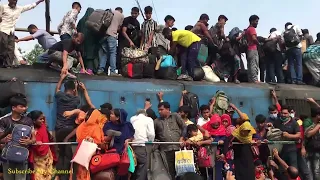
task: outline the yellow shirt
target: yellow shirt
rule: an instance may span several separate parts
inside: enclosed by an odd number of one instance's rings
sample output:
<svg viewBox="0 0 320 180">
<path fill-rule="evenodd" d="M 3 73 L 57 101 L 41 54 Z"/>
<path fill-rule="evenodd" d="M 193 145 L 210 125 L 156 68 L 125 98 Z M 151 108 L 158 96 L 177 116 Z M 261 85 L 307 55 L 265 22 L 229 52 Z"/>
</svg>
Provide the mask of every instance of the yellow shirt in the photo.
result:
<svg viewBox="0 0 320 180">
<path fill-rule="evenodd" d="M 201 38 L 197 36 L 197 35 L 190 31 L 186 30 L 177 30 L 172 32 L 172 40 L 173 42 L 177 42 L 180 45 L 186 48 L 190 47 L 193 43 L 198 42 L 202 39 Z"/>
<path fill-rule="evenodd" d="M 198 135 L 190 138 L 189 139 L 189 140 L 195 142 L 202 141 L 203 139 L 203 135 L 200 130 L 198 130 L 197 134 Z M 193 122 L 188 119 L 189 120 L 185 121 L 185 123 L 187 126 L 191 124 L 195 124 Z"/>
</svg>

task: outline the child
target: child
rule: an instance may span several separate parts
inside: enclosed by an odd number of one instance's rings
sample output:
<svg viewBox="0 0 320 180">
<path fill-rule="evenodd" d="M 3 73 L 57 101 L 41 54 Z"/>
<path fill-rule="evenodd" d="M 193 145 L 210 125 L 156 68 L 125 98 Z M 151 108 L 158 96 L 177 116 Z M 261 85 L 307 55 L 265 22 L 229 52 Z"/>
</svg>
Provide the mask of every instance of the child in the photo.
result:
<svg viewBox="0 0 320 180">
<path fill-rule="evenodd" d="M 139 48 L 146 50 L 146 51 L 151 47 L 157 47 L 156 43 L 155 42 L 153 37 L 154 35 L 154 33 L 157 27 L 157 22 L 152 19 L 152 14 L 153 8 L 149 6 L 148 6 L 144 8 L 146 19 L 143 23 L 142 26 L 142 30 L 141 47 Z"/>
</svg>

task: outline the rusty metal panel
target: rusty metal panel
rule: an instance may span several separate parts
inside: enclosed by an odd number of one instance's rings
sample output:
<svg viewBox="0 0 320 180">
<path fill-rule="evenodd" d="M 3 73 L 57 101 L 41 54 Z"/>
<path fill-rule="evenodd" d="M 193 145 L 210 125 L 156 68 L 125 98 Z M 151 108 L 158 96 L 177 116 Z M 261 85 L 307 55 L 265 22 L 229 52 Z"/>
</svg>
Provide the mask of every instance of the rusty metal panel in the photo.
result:
<svg viewBox="0 0 320 180">
<path fill-rule="evenodd" d="M 310 104 L 305 100 L 299 99 L 286 99 L 286 105 L 291 106 L 295 109 L 297 117 L 301 115 L 305 115 L 310 116 L 311 112 L 310 110 L 311 108 Z"/>
</svg>

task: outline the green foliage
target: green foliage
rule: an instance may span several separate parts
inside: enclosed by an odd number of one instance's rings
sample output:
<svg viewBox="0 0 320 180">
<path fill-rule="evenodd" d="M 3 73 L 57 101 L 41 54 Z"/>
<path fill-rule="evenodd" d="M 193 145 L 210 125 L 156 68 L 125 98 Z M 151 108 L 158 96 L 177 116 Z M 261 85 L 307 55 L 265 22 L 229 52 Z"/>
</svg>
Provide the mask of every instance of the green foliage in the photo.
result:
<svg viewBox="0 0 320 180">
<path fill-rule="evenodd" d="M 38 57 L 39 56 L 44 52 L 43 48 L 38 44 L 36 44 L 32 50 L 24 56 L 26 60 L 27 60 L 30 65 L 37 61 Z"/>
</svg>

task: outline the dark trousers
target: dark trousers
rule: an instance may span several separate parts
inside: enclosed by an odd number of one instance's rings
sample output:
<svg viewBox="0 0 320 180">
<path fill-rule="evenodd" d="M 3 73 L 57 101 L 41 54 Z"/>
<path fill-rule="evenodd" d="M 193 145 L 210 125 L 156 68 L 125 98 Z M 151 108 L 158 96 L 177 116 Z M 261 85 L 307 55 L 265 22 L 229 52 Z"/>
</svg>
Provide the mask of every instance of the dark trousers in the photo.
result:
<svg viewBox="0 0 320 180">
<path fill-rule="evenodd" d="M 15 57 L 14 53 L 15 47 L 15 37 L 13 34 L 7 35 L 6 33 L 2 32 L 0 32 L 0 67 L 10 67 L 14 64 L 13 63 Z"/>
<path fill-rule="evenodd" d="M 267 82 L 280 83 L 284 83 L 284 77 L 282 67 L 283 61 L 283 57 L 281 52 L 279 51 L 275 51 L 277 52 L 274 52 L 266 54 L 267 56 L 267 60 L 266 64 L 267 70 L 266 68 L 267 76 L 266 80 Z M 267 81 L 268 80 L 270 81 Z"/>
<path fill-rule="evenodd" d="M 64 170 L 62 171 L 68 170 L 70 169 L 71 165 L 70 161 L 72 160 L 73 156 L 71 145 L 58 145 L 59 152 L 58 161 L 56 167 L 57 170 Z M 56 130 L 56 141 L 59 142 L 63 142 L 66 137 L 73 131 L 73 128 L 69 127 L 71 128 L 66 127 L 58 130 Z M 62 175 L 59 175 L 60 179 L 61 180 L 69 180 L 69 175 L 64 174 L 60 174 Z M 69 140 L 72 141 L 76 141 L 73 138 Z"/>
<path fill-rule="evenodd" d="M 175 151 L 166 151 L 165 153 L 168 166 L 170 175 L 172 180 L 175 180 L 176 173 L 175 168 Z"/>
<path fill-rule="evenodd" d="M 302 82 L 303 78 L 303 74 L 302 72 L 303 68 L 302 63 L 302 55 L 301 48 L 298 48 L 294 47 L 296 48 L 291 48 L 287 50 L 288 65 L 288 69 L 290 73 L 290 80 L 292 83 L 301 82 Z"/>
<path fill-rule="evenodd" d="M 148 164 L 147 151 L 145 146 L 133 146 L 133 150 L 136 156 L 137 160 L 137 164 L 136 169 L 134 175 L 132 179 L 135 180 L 147 180 Z"/>
<path fill-rule="evenodd" d="M 297 155 L 298 169 L 300 177 L 303 180 L 311 180 L 313 179 L 310 169 L 309 170 L 308 165 L 306 160 L 307 159 L 303 157 L 301 153 L 301 149 L 298 149 Z"/>
<path fill-rule="evenodd" d="M 183 48 L 179 49 L 183 52 L 181 52 L 181 74 L 186 74 L 188 71 L 188 75 L 192 77 L 194 76 L 194 75 L 193 71 L 195 67 L 199 67 L 200 65 L 197 59 L 201 44 L 200 42 L 195 42 L 187 48 Z"/>
</svg>

